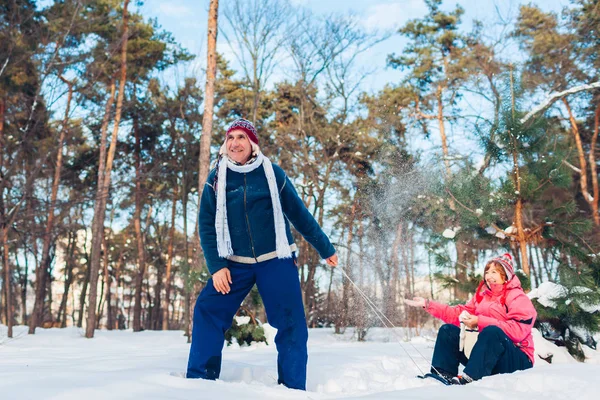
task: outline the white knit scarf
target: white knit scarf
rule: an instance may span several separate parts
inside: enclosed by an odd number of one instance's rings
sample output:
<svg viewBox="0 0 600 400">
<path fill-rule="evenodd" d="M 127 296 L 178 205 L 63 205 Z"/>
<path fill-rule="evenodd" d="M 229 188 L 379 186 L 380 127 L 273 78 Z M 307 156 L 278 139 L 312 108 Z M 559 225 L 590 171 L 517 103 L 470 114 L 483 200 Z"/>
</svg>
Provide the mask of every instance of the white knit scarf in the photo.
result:
<svg viewBox="0 0 600 400">
<path fill-rule="evenodd" d="M 216 203 L 216 215 L 215 224 L 217 239 L 217 244 L 219 257 L 226 258 L 233 255 L 232 244 L 228 226 L 226 196 L 226 184 L 227 170 L 230 169 L 235 172 L 242 173 L 247 173 L 257 169 L 262 163 L 268 183 L 273 209 L 276 240 L 276 250 L 278 258 L 292 258 L 291 250 L 287 238 L 285 227 L 285 222 L 282 210 L 280 198 L 275 176 L 272 165 L 269 159 L 260 152 L 258 152 L 256 160 L 250 164 L 242 165 L 237 165 L 230 160 L 226 154 L 223 155 L 218 164 L 218 173 Z"/>
</svg>

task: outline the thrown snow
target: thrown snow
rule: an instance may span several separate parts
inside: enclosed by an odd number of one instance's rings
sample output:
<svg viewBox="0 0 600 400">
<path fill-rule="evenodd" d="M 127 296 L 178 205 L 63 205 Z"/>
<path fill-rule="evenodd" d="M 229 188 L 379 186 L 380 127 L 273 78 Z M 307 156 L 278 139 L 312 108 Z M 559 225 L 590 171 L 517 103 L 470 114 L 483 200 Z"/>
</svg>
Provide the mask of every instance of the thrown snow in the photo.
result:
<svg viewBox="0 0 600 400">
<path fill-rule="evenodd" d="M 181 331 L 148 331 L 137 333 L 129 331 L 97 331 L 94 339 L 85 339 L 80 328 L 37 330 L 36 335 L 27 335 L 27 327 L 15 327 L 15 339 L 6 339 L 6 327 L 0 325 L 0 399 L 30 399 L 90 400 L 103 399 L 206 399 L 215 398 L 224 400 L 257 399 L 331 399 L 350 398 L 373 399 L 438 399 L 453 398 L 494 399 L 595 399 L 600 391 L 600 354 L 584 347 L 588 360 L 583 364 L 575 362 L 565 350 L 543 340 L 538 332 L 534 331 L 537 353 L 544 355 L 554 353 L 553 365 L 538 359 L 533 369 L 512 374 L 489 377 L 469 385 L 446 387 L 432 380 L 415 379 L 420 369 L 427 370 L 434 346 L 433 332 L 421 332 L 421 336 L 413 337 L 414 331 L 373 328 L 369 330 L 366 342 L 356 343 L 354 330 L 348 329 L 344 335 L 336 335 L 329 329 L 310 329 L 307 392 L 289 390 L 276 384 L 276 350 L 273 344 L 274 328 L 264 325 L 271 346 L 263 343 L 247 347 L 234 346 L 225 348 L 221 379 L 217 381 L 191 380 L 183 379 L 189 348 Z"/>
</svg>

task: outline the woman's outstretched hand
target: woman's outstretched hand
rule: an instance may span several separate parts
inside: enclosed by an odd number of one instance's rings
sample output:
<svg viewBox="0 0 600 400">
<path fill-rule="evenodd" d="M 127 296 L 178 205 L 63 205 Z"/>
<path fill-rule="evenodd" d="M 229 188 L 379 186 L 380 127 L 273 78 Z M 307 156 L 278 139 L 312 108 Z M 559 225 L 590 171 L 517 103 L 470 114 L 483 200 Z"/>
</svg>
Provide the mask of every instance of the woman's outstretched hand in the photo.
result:
<svg viewBox="0 0 600 400">
<path fill-rule="evenodd" d="M 404 303 L 409 306 L 414 307 L 420 307 L 424 308 L 426 305 L 426 299 L 422 297 L 413 297 L 413 299 L 412 300 L 408 299 L 404 299 Z"/>
</svg>

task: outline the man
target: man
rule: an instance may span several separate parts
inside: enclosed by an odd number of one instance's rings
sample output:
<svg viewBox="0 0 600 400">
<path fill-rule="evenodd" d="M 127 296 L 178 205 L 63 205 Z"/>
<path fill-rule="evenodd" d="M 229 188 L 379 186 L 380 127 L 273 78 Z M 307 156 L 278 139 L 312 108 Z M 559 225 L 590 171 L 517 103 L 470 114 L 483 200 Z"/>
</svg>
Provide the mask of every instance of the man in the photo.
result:
<svg viewBox="0 0 600 400">
<path fill-rule="evenodd" d="M 211 278 L 197 300 L 194 312 L 194 325 L 187 374 L 188 378 L 218 379 L 220 373 L 224 335 L 241 303 L 255 283 L 263 300 L 269 323 L 279 330 L 274 340 L 278 351 L 278 382 L 290 388 L 306 390 L 307 341 L 308 335 L 297 268 L 294 253 L 296 249 L 288 222 L 292 222 L 294 226 L 330 266 L 335 267 L 338 261 L 332 244 L 307 209 L 283 170 L 269 161 L 260 151 L 256 129 L 248 120 L 238 119 L 230 125 L 215 168 L 209 175 L 202 194 L 199 218 L 200 239 Z"/>
</svg>

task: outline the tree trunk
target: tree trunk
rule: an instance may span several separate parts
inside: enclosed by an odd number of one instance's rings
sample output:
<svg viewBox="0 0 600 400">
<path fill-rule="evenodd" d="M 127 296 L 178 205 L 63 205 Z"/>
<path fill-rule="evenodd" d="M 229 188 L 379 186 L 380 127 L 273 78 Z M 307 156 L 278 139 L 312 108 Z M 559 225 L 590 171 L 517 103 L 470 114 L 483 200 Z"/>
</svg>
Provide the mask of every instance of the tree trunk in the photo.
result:
<svg viewBox="0 0 600 400">
<path fill-rule="evenodd" d="M 143 206 L 142 199 L 142 182 L 141 148 L 140 135 L 138 127 L 137 119 L 134 119 L 133 128 L 135 136 L 135 171 L 136 169 L 135 199 L 134 226 L 136 238 L 137 250 L 138 271 L 135 282 L 135 301 L 133 317 L 133 331 L 138 332 L 142 330 L 141 318 L 142 300 L 142 288 L 146 265 L 145 261 L 144 238 L 141 227 L 141 215 Z M 134 94 L 135 97 L 135 89 Z"/>
<path fill-rule="evenodd" d="M 217 63 L 217 49 L 216 51 L 218 28 L 218 16 L 219 0 L 210 0 L 208 19 L 207 40 L 207 70 L 204 101 L 204 110 L 202 124 L 202 131 L 200 139 L 199 165 L 198 184 L 198 198 L 201 199 L 205 183 L 208 176 L 210 163 L 210 151 L 214 110 L 214 89 L 216 77 Z M 197 250 L 193 255 L 195 264 L 200 268 L 202 253 L 198 229 L 196 228 L 193 236 L 194 246 Z M 196 217 L 196 226 L 199 221 Z M 188 253 L 185 257 L 189 257 Z"/>
<path fill-rule="evenodd" d="M 415 255 L 414 236 L 411 231 L 411 233 L 408 237 L 408 242 L 410 254 L 410 260 L 409 262 L 411 279 L 410 277 L 410 288 L 409 288 L 411 295 L 415 293 Z M 408 228 L 407 226 L 407 230 L 408 232 Z"/>
<path fill-rule="evenodd" d="M 29 263 L 27 257 L 24 258 L 25 265 L 24 269 L 23 276 L 20 283 L 21 285 L 21 305 L 22 309 L 21 311 L 22 317 L 22 321 L 23 325 L 28 325 L 27 308 L 27 291 L 28 285 L 29 279 L 28 281 Z"/>
<path fill-rule="evenodd" d="M 530 272 L 527 251 L 527 242 L 524 231 L 522 216 L 522 199 L 519 195 L 515 208 L 515 224 L 517 228 L 517 237 L 519 248 L 521 264 L 524 274 L 528 277 L 530 276 Z"/>
<path fill-rule="evenodd" d="M 530 273 L 527 250 L 527 238 L 524 230 L 523 221 L 523 202 L 521 194 L 521 181 L 516 150 L 513 150 L 513 158 L 514 168 L 513 170 L 514 182 L 517 192 L 517 200 L 514 213 L 514 222 L 517 229 L 517 240 L 519 247 L 521 266 L 524 273 L 527 277 L 530 277 Z"/>
<path fill-rule="evenodd" d="M 330 271 L 328 288 L 327 293 L 327 324 L 329 324 L 334 319 L 332 311 L 332 290 L 334 277 L 334 273 L 335 269 L 331 267 Z"/>
<path fill-rule="evenodd" d="M 8 330 L 7 335 L 8 339 L 13 337 L 13 313 L 12 290 L 12 274 L 9 261 L 8 252 L 8 243 L 6 239 L 8 232 L 8 228 L 2 228 L 0 243 L 2 243 L 2 255 L 4 276 L 3 278 L 4 284 L 6 315 L 6 322 Z"/>
<path fill-rule="evenodd" d="M 520 260 L 521 267 L 526 276 L 530 277 L 527 249 L 527 238 L 524 231 L 523 220 L 522 216 L 523 210 L 523 202 L 521 192 L 521 181 L 517 150 L 517 140 L 509 130 L 509 133 L 512 143 L 513 173 L 513 180 L 516 190 L 517 200 L 515 205 L 514 218 L 514 223 L 517 229 L 517 240 L 519 247 L 519 255 L 518 260 Z M 511 64 L 510 73 L 511 101 L 512 118 L 514 119 L 516 110 L 514 90 L 514 86 L 513 69 Z"/>
<path fill-rule="evenodd" d="M 167 254 L 167 262 L 165 276 L 165 293 L 162 321 L 162 330 L 169 330 L 169 312 L 170 300 L 171 278 L 172 261 L 173 257 L 174 237 L 175 230 L 176 208 L 178 196 L 177 184 L 174 187 L 172 203 L 171 226 L 169 234 L 169 240 Z"/>
<path fill-rule="evenodd" d="M 129 300 L 127 310 L 127 327 L 131 326 L 131 312 L 133 301 L 133 295 L 130 294 L 129 296 Z M 125 288 L 125 284 L 123 284 L 124 289 Z"/>
<path fill-rule="evenodd" d="M 50 259 L 48 265 L 49 267 L 47 271 L 46 278 L 47 307 L 44 310 L 42 321 L 46 320 L 47 315 L 51 323 L 54 323 L 53 319 L 52 306 L 53 302 L 52 283 L 53 270 L 52 266 L 52 259 Z"/>
<path fill-rule="evenodd" d="M 599 203 L 599 189 L 597 167 L 595 156 L 596 147 L 600 126 L 600 102 L 596 107 L 594 119 L 594 127 L 589 154 L 589 162 L 591 170 L 591 175 L 593 190 L 592 201 L 589 203 L 592 209 L 593 219 L 596 226 L 600 226 Z"/>
<path fill-rule="evenodd" d="M 108 250 L 107 241 L 105 236 L 103 236 L 103 241 L 102 245 L 103 249 L 103 274 L 102 272 L 103 278 L 101 282 L 100 299 L 98 305 L 96 323 L 96 329 L 100 328 L 100 321 L 102 317 L 104 308 L 105 295 L 107 288 L 107 281 L 106 277 L 108 274 L 108 262 L 109 264 L 108 255 Z"/>
<path fill-rule="evenodd" d="M 515 209 L 515 222 L 517 229 L 517 235 L 519 246 L 521 265 L 524 273 L 528 278 L 530 275 L 530 271 L 528 258 L 527 251 L 527 242 L 524 231 L 522 217 L 522 198 L 519 197 L 516 204 Z"/>
<path fill-rule="evenodd" d="M 6 323 L 8 328 L 8 337 L 13 338 L 12 314 L 11 283 L 11 272 L 8 257 L 8 247 L 7 243 L 8 237 L 8 219 L 4 202 L 4 179 L 0 179 L 0 249 L 2 252 L 2 266 L 4 286 L 4 303 L 6 319 Z M 0 98 L 0 174 L 4 174 L 4 154 L 3 150 L 5 145 L 4 130 L 5 108 L 5 98 Z"/>
<path fill-rule="evenodd" d="M 104 223 L 106 203 L 109 192 L 112 166 L 115 152 L 124 96 L 127 73 L 127 53 L 128 31 L 128 18 L 127 7 L 130 0 L 124 0 L 123 15 L 123 33 L 121 43 L 121 61 L 119 87 L 114 124 L 110 147 L 106 161 L 105 170 L 99 167 L 99 172 L 98 189 L 96 195 L 94 218 L 92 226 L 92 250 L 90 268 L 90 287 L 88 313 L 86 332 L 86 338 L 93 338 L 96 318 L 95 311 L 97 300 L 97 291 L 98 275 L 100 260 L 100 251 L 102 240 L 104 233 Z M 114 93 L 114 82 L 111 86 L 111 94 Z M 101 139 L 106 140 L 106 131 Z M 105 149 L 101 147 L 101 153 Z"/>
<path fill-rule="evenodd" d="M 76 232 L 70 231 L 69 234 L 66 255 L 65 276 L 64 289 L 59 308 L 57 315 L 57 321 L 61 321 L 61 326 L 62 328 L 66 327 L 66 311 L 67 307 L 68 295 L 73 279 L 73 258 L 74 250 L 76 246 Z"/>
<path fill-rule="evenodd" d="M 115 270 L 115 281 L 116 287 L 115 306 L 115 310 L 116 317 L 114 322 L 117 329 L 121 329 L 121 325 L 125 325 L 125 316 L 123 304 L 124 304 L 124 288 L 123 281 L 121 278 L 121 273 L 122 267 L 124 263 L 122 256 L 120 256 L 117 262 Z"/>
<path fill-rule="evenodd" d="M 98 178 L 94 219 L 92 225 L 92 248 L 94 245 L 93 239 L 99 228 L 96 226 L 99 222 L 99 213 L 104 194 L 102 192 L 105 173 L 106 157 L 106 141 L 108 126 L 110 118 L 110 114 L 114 101 L 116 85 L 115 84 L 115 80 L 113 78 L 110 85 L 110 94 L 105 107 L 105 111 L 101 128 L 101 136 L 99 160 Z M 91 262 L 87 262 L 87 268 L 86 275 L 80 299 L 80 312 L 78 322 L 78 327 L 82 328 L 82 322 L 84 311 L 85 300 L 90 280 Z"/>
<path fill-rule="evenodd" d="M 178 295 L 177 286 L 174 286 L 175 279 L 179 275 L 172 273 L 169 284 L 171 289 L 170 292 L 170 297 L 169 304 L 170 302 L 169 310 L 173 311 L 168 313 L 168 329 L 174 329 L 174 322 L 179 328 L 180 324 L 180 315 L 178 315 L 180 308 L 179 304 L 181 303 L 180 298 Z"/>
<path fill-rule="evenodd" d="M 404 263 L 406 278 L 405 286 L 406 293 L 409 298 L 413 296 L 414 292 L 414 271 L 413 256 L 414 258 L 412 243 L 408 226 L 406 222 L 403 222 L 403 227 L 405 234 L 402 244 L 404 259 Z"/>
<path fill-rule="evenodd" d="M 342 293 L 342 300 L 340 317 L 335 327 L 335 333 L 340 334 L 344 328 L 348 326 L 348 317 L 350 289 L 350 281 L 345 277 L 343 278 Z M 347 275 L 351 277 L 352 275 L 351 269 L 352 251 L 351 252 L 353 237 L 353 229 L 355 218 L 357 211 L 357 200 L 355 196 L 351 210 L 350 218 L 348 222 L 348 228 L 347 226 L 348 236 L 346 242 L 347 253 L 344 268 Z"/>
<path fill-rule="evenodd" d="M 322 185 L 318 192 L 319 199 L 315 203 L 319 210 L 318 217 L 318 222 L 320 226 L 323 226 L 325 202 L 325 196 L 326 190 L 329 186 L 329 182 L 334 165 L 334 161 L 327 162 L 327 167 L 322 179 Z"/>
<path fill-rule="evenodd" d="M 304 298 L 305 308 L 309 317 L 308 320 L 309 324 L 314 321 L 310 316 L 315 314 L 317 305 L 317 290 L 315 282 L 315 278 L 318 266 L 319 260 L 318 254 L 306 240 L 301 239 L 302 247 L 300 254 L 304 254 L 306 262 L 302 264 L 308 265 L 308 270 L 304 287 Z M 333 165 L 329 163 L 323 178 L 322 186 L 317 188 L 317 198 L 315 201 L 312 214 L 316 216 L 316 219 L 319 225 L 323 226 L 324 210 L 324 200 L 325 192 L 329 182 L 330 173 Z M 310 200 L 312 199 L 313 187 L 311 187 L 311 194 L 308 198 L 307 208 L 310 207 Z M 345 271 L 351 276 L 351 270 Z M 346 323 L 347 325 L 347 313 L 346 315 Z"/>
<path fill-rule="evenodd" d="M 158 330 L 162 329 L 162 320 L 161 303 L 162 305 L 161 296 L 163 280 L 163 270 L 165 267 L 160 260 L 157 264 L 156 277 L 156 283 L 154 287 L 154 298 L 152 325 L 152 330 Z"/>
<path fill-rule="evenodd" d="M 36 295 L 34 307 L 29 323 L 29 334 L 34 334 L 37 326 L 42 321 L 43 315 L 44 301 L 46 293 L 46 278 L 49 272 L 50 262 L 50 248 L 52 244 L 52 231 L 54 223 L 54 216 L 61 173 L 63 156 L 63 150 L 66 134 L 71 102 L 73 95 L 73 82 L 65 81 L 68 86 L 68 94 L 65 112 L 59 137 L 56 163 L 46 226 L 44 234 L 44 239 L 42 253 L 42 258 L 36 273 Z"/>
<path fill-rule="evenodd" d="M 399 258 L 400 246 L 402 242 L 403 230 L 403 225 L 402 221 L 399 221 L 396 228 L 396 232 L 392 246 L 391 255 L 392 278 L 389 286 L 390 290 L 384 300 L 384 309 L 385 315 L 391 320 L 396 319 L 395 306 L 397 303 L 400 266 L 400 260 Z"/>
<path fill-rule="evenodd" d="M 258 112 L 260 97 L 260 82 L 258 79 L 256 72 L 256 64 L 255 62 L 254 73 L 254 77 L 255 83 L 253 86 L 253 107 L 252 111 L 253 119 L 253 124 L 256 125 L 257 120 L 258 116 Z"/>
<path fill-rule="evenodd" d="M 438 85 L 437 91 L 438 111 L 437 118 L 439 127 L 442 146 L 443 160 L 446 171 L 448 179 L 451 175 L 451 172 L 449 160 L 449 152 L 448 148 L 444 122 L 443 107 L 442 99 L 443 89 L 441 85 Z"/>
<path fill-rule="evenodd" d="M 359 285 L 369 296 L 369 292 L 365 289 L 370 285 L 365 285 L 364 256 L 364 229 L 363 222 L 359 220 L 357 234 L 359 249 Z M 360 296 L 356 305 L 357 317 L 357 330 L 363 333 L 363 339 L 366 334 L 368 319 L 364 297 Z"/>
<path fill-rule="evenodd" d="M 430 298 L 435 301 L 434 281 L 434 273 L 432 268 L 431 257 L 431 252 L 427 251 L 428 257 L 428 271 L 430 287 Z M 432 242 L 428 242 L 428 247 L 430 247 Z"/>
<path fill-rule="evenodd" d="M 204 110 L 202 125 L 202 132 L 200 140 L 199 172 L 198 189 L 199 198 L 201 198 L 205 182 L 208 176 L 210 160 L 210 149 L 214 107 L 214 86 L 216 78 L 216 63 L 217 55 L 216 48 L 218 29 L 218 14 L 219 0 L 210 0 L 208 23 L 207 67 L 207 73 L 205 89 Z"/>
<path fill-rule="evenodd" d="M 334 307 L 333 300 L 332 292 L 333 287 L 334 277 L 335 268 L 330 268 L 329 280 L 326 300 L 327 304 L 326 313 L 326 325 L 331 324 L 329 323 L 333 322 L 335 326 L 335 318 L 333 310 L 334 310 L 333 305 Z M 346 232 L 345 231 L 346 227 L 342 227 L 342 230 L 339 237 L 344 237 Z"/>
<path fill-rule="evenodd" d="M 449 151 L 445 129 L 443 107 L 443 89 L 442 85 L 438 85 L 436 94 L 437 100 L 438 112 L 436 118 L 438 122 L 442 147 L 443 161 L 446 173 L 446 181 L 452 176 L 449 157 Z M 460 239 L 457 239 L 456 244 L 457 258 L 457 262 L 455 266 L 455 274 L 457 277 L 462 276 L 466 276 L 465 270 L 464 255 L 459 244 Z M 455 286 L 455 297 L 459 299 L 466 299 L 466 294 L 461 290 Z M 448 199 L 448 205 L 451 211 L 456 211 L 456 205 L 453 198 Z"/>
<path fill-rule="evenodd" d="M 145 293 L 146 303 L 143 307 L 144 313 L 141 319 L 141 325 L 147 329 L 152 329 L 152 324 L 154 309 L 150 292 L 150 285 L 148 279 L 145 279 L 145 286 L 146 288 Z M 144 282 L 141 284 L 144 285 Z"/>
<path fill-rule="evenodd" d="M 21 303 L 22 297 L 17 295 L 17 287 L 22 288 L 23 275 L 21 272 L 21 268 L 18 257 L 15 257 L 14 273 L 15 271 L 17 277 L 13 276 L 12 293 L 14 300 L 13 305 L 14 303 L 13 317 L 16 323 L 18 319 L 17 315 L 17 309 L 22 313 L 22 307 Z M 16 244 L 13 251 L 16 256 L 18 250 Z M 24 325 L 22 315 L 21 313 L 21 325 Z M 2 309 L 1 302 L 0 303 L 0 310 Z"/>
<path fill-rule="evenodd" d="M 457 256 L 457 260 L 455 268 L 455 277 L 457 281 L 462 283 L 466 282 L 467 276 L 468 255 L 469 247 L 463 240 L 457 239 L 455 245 Z M 467 300 L 468 295 L 458 284 L 454 286 L 455 288 L 455 298 L 461 300 Z"/>
<path fill-rule="evenodd" d="M 179 322 L 176 326 L 181 327 L 182 306 L 182 302 L 180 297 L 177 292 L 176 290 L 174 293 L 173 300 L 172 305 L 173 303 L 173 312 L 171 316 L 170 325 L 171 327 L 175 321 Z"/>
<path fill-rule="evenodd" d="M 190 282 L 189 282 L 191 266 L 189 262 L 189 246 L 187 234 L 187 206 L 188 200 L 187 185 L 184 181 L 182 193 L 182 206 L 184 238 L 185 269 L 184 274 L 184 333 L 186 336 L 189 344 L 191 341 L 191 314 L 190 310 L 191 304 Z"/>
<path fill-rule="evenodd" d="M 3 149 L 5 148 L 4 130 L 5 108 L 5 102 L 4 98 L 0 98 L 0 176 L 4 176 L 4 153 Z M 7 239 L 4 238 L 4 229 L 6 216 L 5 216 L 4 193 L 4 179 L 0 179 L 0 251 L 3 251 L 4 247 L 4 243 Z M 6 289 L 0 287 L 1 290 L 0 295 L 0 323 L 6 323 L 6 313 L 5 309 L 6 299 Z M 0 255 L 0 259 L 2 263 L 2 275 L 1 275 L 4 282 L 5 273 L 4 260 L 3 255 Z"/>
<path fill-rule="evenodd" d="M 547 280 L 550 282 L 552 281 L 552 276 L 548 263 L 548 255 L 549 251 L 548 249 L 544 249 L 546 250 L 542 252 L 542 258 L 544 270 L 546 273 Z M 540 251 L 541 253 L 541 248 Z"/>
<path fill-rule="evenodd" d="M 585 157 L 585 153 L 576 121 L 569 104 L 566 98 L 563 98 L 562 100 L 567 110 L 569 116 L 569 120 L 571 124 L 572 132 L 574 137 L 578 155 L 580 174 L 580 189 L 585 201 L 591 206 L 594 202 L 594 199 L 589 192 L 587 177 L 587 162 Z M 594 221 L 598 226 L 597 220 L 599 223 L 597 212 L 594 216 Z M 590 154 L 593 154 L 593 150 Z"/>
<path fill-rule="evenodd" d="M 587 163 L 585 157 L 585 153 L 576 121 L 569 104 L 566 98 L 563 98 L 562 100 L 567 110 L 576 146 L 578 154 L 579 163 L 580 185 L 581 192 L 585 201 L 589 204 L 592 209 L 594 222 L 596 226 L 600 225 L 600 218 L 598 215 L 598 202 L 597 195 L 594 197 L 589 193 L 587 177 Z M 590 166 L 593 172 L 597 169 L 594 160 L 594 149 L 597 138 L 596 128 L 595 133 L 592 138 L 592 146 L 589 156 L 591 164 Z M 592 175 L 594 191 L 597 191 L 597 176 Z"/>
<path fill-rule="evenodd" d="M 106 327 L 109 331 L 113 329 L 112 325 L 113 321 L 112 315 L 111 294 L 111 278 L 110 274 L 109 267 L 108 257 L 106 257 L 106 261 L 104 267 L 104 284 L 106 312 Z M 105 243 L 105 251 L 108 255 L 108 245 L 109 244 Z"/>
<path fill-rule="evenodd" d="M 540 283 L 539 276 L 540 265 L 539 264 L 539 258 L 537 265 L 534 263 L 533 250 L 533 245 L 529 245 L 529 252 L 530 268 L 535 281 L 535 287 L 539 287 Z"/>
<path fill-rule="evenodd" d="M 90 272 L 91 270 L 89 261 L 88 261 L 85 275 L 82 290 L 80 297 L 80 308 L 77 325 L 80 329 L 83 325 L 83 320 L 85 312 L 85 308 L 87 295 L 87 291 L 89 286 L 90 278 Z"/>
<path fill-rule="evenodd" d="M 116 261 L 116 265 L 114 270 L 115 292 L 115 304 L 109 308 L 110 313 L 108 315 L 108 323 L 110 327 L 109 329 L 119 329 L 119 320 L 118 316 L 122 314 L 120 310 L 121 305 L 120 300 L 119 292 L 120 280 L 120 273 L 123 262 L 123 257 L 121 253 Z"/>
</svg>

